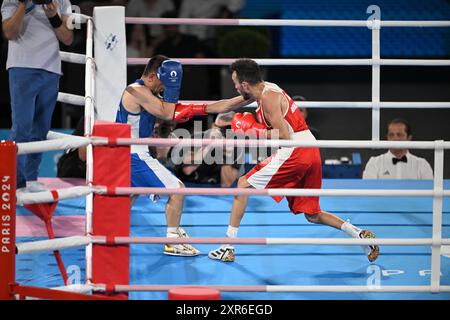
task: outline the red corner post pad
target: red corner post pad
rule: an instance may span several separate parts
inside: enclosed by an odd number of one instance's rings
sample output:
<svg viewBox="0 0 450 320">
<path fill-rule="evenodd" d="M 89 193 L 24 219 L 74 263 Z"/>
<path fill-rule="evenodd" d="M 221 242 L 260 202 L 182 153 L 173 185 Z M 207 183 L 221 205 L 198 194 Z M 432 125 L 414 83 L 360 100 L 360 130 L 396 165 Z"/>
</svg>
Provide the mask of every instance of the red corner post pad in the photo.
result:
<svg viewBox="0 0 450 320">
<path fill-rule="evenodd" d="M 110 237 L 121 236 L 130 237 L 130 210 L 131 202 L 129 196 L 100 195 L 94 194 L 93 199 L 93 211 L 92 232 L 94 236 L 105 236 Z M 109 189 L 117 187 L 130 187 L 131 171 L 130 146 L 93 146 L 93 184 L 105 186 Z M 116 284 L 129 284 L 129 245 L 123 245 L 111 246 L 94 244 L 92 255 L 92 283 L 106 284 L 108 288 Z M 94 123 L 93 136 L 107 137 L 111 142 L 118 138 L 131 138 L 131 125 L 99 121 Z M 127 299 L 128 295 L 123 293 L 117 294 L 109 292 L 110 294 Z"/>
<path fill-rule="evenodd" d="M 0 141 L 0 230 L 0 264 L 1 268 L 0 281 L 0 300 L 13 299 L 10 286 L 15 282 L 15 246 L 16 200 L 15 196 L 16 190 L 16 146 L 14 142 L 10 141 Z"/>
</svg>

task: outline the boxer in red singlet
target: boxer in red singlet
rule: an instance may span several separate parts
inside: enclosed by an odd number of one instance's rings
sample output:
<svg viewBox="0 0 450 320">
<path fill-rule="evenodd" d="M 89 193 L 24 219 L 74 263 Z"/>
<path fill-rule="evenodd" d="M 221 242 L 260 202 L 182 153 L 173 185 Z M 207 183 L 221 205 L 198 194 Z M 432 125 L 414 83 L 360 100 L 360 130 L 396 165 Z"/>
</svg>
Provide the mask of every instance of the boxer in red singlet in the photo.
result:
<svg viewBox="0 0 450 320">
<path fill-rule="evenodd" d="M 232 79 L 236 89 L 244 99 L 257 101 L 256 118 L 250 113 L 236 113 L 232 121 L 232 130 L 250 136 L 264 138 L 272 138 L 277 134 L 279 139 L 315 141 L 315 137 L 311 133 L 298 107 L 294 102 L 280 87 L 275 84 L 263 81 L 259 67 L 255 61 L 248 59 L 238 59 L 231 65 Z M 322 180 L 322 166 L 319 148 L 291 148 L 281 147 L 276 153 L 259 163 L 251 170 L 239 179 L 238 188 L 303 188 L 320 189 Z M 343 231 L 353 238 L 375 238 L 374 233 L 368 230 L 362 230 L 345 221 L 331 213 L 321 210 L 318 197 L 287 196 L 290 210 L 294 214 L 304 213 L 307 220 L 312 223 L 327 225 Z M 235 238 L 247 204 L 248 196 L 236 196 L 233 203 L 227 237 Z M 226 244 L 208 253 L 211 259 L 229 262 L 234 261 L 235 256 L 234 246 Z M 379 246 L 368 246 L 364 248 L 369 261 L 374 262 L 379 254 Z M 208 107 L 205 112 L 225 112 L 230 110 Z M 273 197 L 278 203 L 284 197 Z"/>
</svg>

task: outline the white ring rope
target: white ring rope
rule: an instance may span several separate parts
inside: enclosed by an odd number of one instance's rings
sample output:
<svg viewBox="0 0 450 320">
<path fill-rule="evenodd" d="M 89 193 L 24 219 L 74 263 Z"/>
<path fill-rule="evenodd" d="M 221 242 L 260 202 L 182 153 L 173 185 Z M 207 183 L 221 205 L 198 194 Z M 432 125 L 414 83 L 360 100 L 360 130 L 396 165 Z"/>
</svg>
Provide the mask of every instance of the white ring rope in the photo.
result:
<svg viewBox="0 0 450 320">
<path fill-rule="evenodd" d="M 386 286 L 338 285 L 266 285 L 197 285 L 199 287 L 206 287 L 215 289 L 224 292 L 336 292 L 334 293 L 341 292 L 450 292 L 450 286 L 441 286 L 436 290 L 430 286 L 419 286 L 415 285 L 397 286 Z M 114 290 L 116 292 L 145 291 L 167 291 L 175 288 L 186 287 L 195 287 L 196 285 L 115 285 Z M 101 287 L 103 291 L 106 291 L 106 285 L 96 284 L 97 288 Z"/>
<path fill-rule="evenodd" d="M 49 289 L 56 290 L 70 292 L 84 294 L 88 294 L 97 289 L 97 291 L 98 291 L 97 287 L 89 284 L 72 284 L 70 285 L 57 287 L 53 287 Z"/>
<path fill-rule="evenodd" d="M 301 101 L 299 100 L 294 102 L 300 107 L 311 108 L 330 108 L 332 109 L 337 108 L 342 109 L 346 108 L 365 109 L 373 109 L 373 103 L 369 101 L 364 102 L 362 101 Z M 446 109 L 450 108 L 450 102 L 387 102 L 380 102 L 379 105 L 381 109 L 413 109 L 418 108 L 425 109 L 423 108 L 434 109 Z M 212 100 L 184 100 L 180 103 L 208 104 L 216 102 Z M 253 102 L 243 107 L 246 108 L 256 108 L 258 103 Z"/>
<path fill-rule="evenodd" d="M 72 94 L 65 93 L 59 92 L 58 94 L 57 101 L 60 102 L 75 105 L 80 106 L 84 106 L 85 104 L 85 97 L 83 96 Z"/>
<path fill-rule="evenodd" d="M 129 24 L 169 25 L 189 25 L 230 26 L 297 26 L 320 27 L 365 27 L 369 28 L 388 27 L 450 27 L 450 21 L 422 21 L 418 20 L 414 21 L 399 21 L 361 20 L 319 20 L 297 19 L 216 19 L 194 18 L 156 18 L 134 17 L 126 17 L 125 22 Z"/>
<path fill-rule="evenodd" d="M 373 104 L 369 101 L 294 101 L 298 106 L 310 108 L 344 108 L 367 109 L 373 109 Z M 381 109 L 412 109 L 416 108 L 441 109 L 446 109 L 450 108 L 450 102 L 389 102 L 380 102 L 379 105 Z M 84 106 L 86 97 L 78 95 L 59 92 L 58 97 L 58 101 L 64 103 L 80 106 Z M 209 100 L 180 100 L 180 103 L 210 104 L 217 101 Z M 256 108 L 257 104 L 254 102 L 245 106 L 244 108 Z"/>
<path fill-rule="evenodd" d="M 49 131 L 47 135 L 47 138 L 48 140 L 57 139 L 71 137 L 74 135 L 62 133 L 53 131 Z"/>
<path fill-rule="evenodd" d="M 161 188 L 139 187 L 115 187 L 113 195 L 147 195 L 151 194 L 168 195 L 174 194 L 187 195 L 202 195 L 206 196 L 211 195 L 229 196 L 233 195 L 262 196 L 298 196 L 313 197 L 317 196 L 326 197 L 345 197 L 349 196 L 366 197 L 376 197 L 380 196 L 391 197 L 446 197 L 450 196 L 450 190 L 431 190 L 385 189 L 294 189 L 296 188 L 289 189 L 285 188 L 275 189 L 232 188 Z"/>
<path fill-rule="evenodd" d="M 63 138 L 55 139 L 44 141 L 27 142 L 21 143 L 17 143 L 17 147 L 18 149 L 17 154 L 21 154 L 38 153 L 49 151 L 62 150 L 81 147 L 86 146 L 92 143 L 92 141 L 90 138 L 77 136 L 68 136 Z"/>
<path fill-rule="evenodd" d="M 437 243 L 428 238 L 380 238 L 370 239 L 340 238 L 231 238 L 175 238 L 153 237 L 114 237 L 114 244 L 118 245 L 129 244 L 162 244 L 166 243 L 175 244 L 222 244 L 224 243 L 246 245 L 340 245 L 347 245 L 351 246 L 356 245 L 376 245 L 395 246 L 399 245 L 404 246 L 420 246 L 443 245 L 450 244 L 450 239 L 442 239 Z M 95 242 L 105 244 L 106 240 L 96 236 Z"/>
<path fill-rule="evenodd" d="M 335 101 L 298 101 L 296 104 L 302 107 L 313 108 L 361 108 L 370 109 L 374 106 L 372 102 L 357 102 Z M 450 108 L 450 102 L 380 102 L 378 106 L 382 109 L 399 109 L 426 108 L 445 109 Z M 253 103 L 246 106 L 257 108 L 257 104 Z"/>
<path fill-rule="evenodd" d="M 450 66 L 450 60 L 426 59 L 260 59 L 256 58 L 254 59 L 259 65 L 268 66 L 294 66 L 309 65 L 318 66 L 322 65 L 329 66 L 373 66 L 377 65 L 390 66 Z M 229 65 L 235 61 L 235 58 L 177 58 L 183 65 Z M 127 65 L 146 65 L 150 58 L 127 58 Z"/>
<path fill-rule="evenodd" d="M 86 55 L 82 54 L 75 53 L 69 52 L 65 52 L 61 51 L 60 54 L 61 60 L 65 62 L 73 63 L 78 64 L 85 64 L 86 62 Z"/>
<path fill-rule="evenodd" d="M 346 197 L 350 196 L 369 197 L 385 196 L 386 197 L 450 197 L 450 190 L 436 190 L 380 189 L 296 189 L 279 188 L 281 189 L 259 189 L 237 188 L 156 188 L 134 187 L 116 187 L 109 190 L 104 186 L 79 186 L 73 187 L 50 190 L 38 192 L 17 192 L 17 205 L 42 203 L 46 203 L 85 196 L 92 193 L 99 194 L 123 195 L 147 195 L 151 194 L 168 195 L 175 194 L 208 196 L 212 195 L 227 196 L 236 195 L 259 196 L 301 196 L 312 197 L 316 196 L 327 197 Z"/>
<path fill-rule="evenodd" d="M 144 244 L 222 244 L 226 243 L 240 245 L 303 245 L 352 246 L 371 245 L 394 246 L 420 246 L 443 245 L 450 245 L 450 239 L 442 239 L 435 241 L 429 238 L 379 238 L 367 239 L 345 238 L 218 238 L 207 237 L 185 238 L 147 237 L 114 237 L 109 240 L 104 236 L 73 236 L 64 238 L 16 243 L 17 254 L 25 254 L 35 252 L 50 251 L 68 249 L 80 247 L 90 244 L 115 245 Z"/>
<path fill-rule="evenodd" d="M 333 293 L 342 292 L 429 292 L 433 291 L 431 286 L 417 285 L 409 285 L 397 286 L 393 285 L 385 286 L 340 285 L 209 285 L 201 284 L 179 285 L 160 285 L 156 284 L 148 285 L 143 284 L 121 285 L 114 285 L 114 292 L 118 293 L 122 292 L 153 291 L 168 291 L 177 288 L 192 288 L 194 287 L 215 289 L 221 292 L 335 292 Z M 99 292 L 106 292 L 107 285 L 103 284 L 88 284 L 84 285 L 71 285 L 63 287 L 56 287 L 51 289 L 80 293 Z M 450 292 L 450 286 L 440 286 L 438 292 Z"/>
<path fill-rule="evenodd" d="M 106 187 L 96 186 L 98 187 L 80 186 L 64 188 L 59 189 L 37 192 L 16 192 L 17 201 L 17 205 L 33 204 L 42 203 L 49 203 L 61 200 L 70 199 L 85 196 L 94 192 L 98 194 L 106 194 Z"/>
<path fill-rule="evenodd" d="M 234 139 L 194 139 L 140 138 L 116 138 L 116 145 L 145 145 L 161 147 L 175 146 L 180 147 L 203 146 L 219 147 L 223 146 L 248 147 L 289 147 L 287 148 L 302 147 L 337 148 L 355 148 L 378 149 L 402 148 L 415 149 L 450 149 L 450 142 L 438 141 L 377 141 L 355 140 L 321 140 L 313 141 L 291 140 L 268 140 L 262 139 L 258 140 Z M 63 150 L 82 147 L 90 144 L 99 145 L 106 145 L 109 143 L 107 137 L 85 137 L 65 135 L 63 138 L 44 141 L 17 143 L 18 154 L 38 153 L 46 151 L 59 150 Z"/>
<path fill-rule="evenodd" d="M 71 236 L 73 237 L 68 237 L 56 239 L 29 242 L 17 243 L 16 246 L 17 250 L 17 254 L 23 254 L 35 252 L 46 251 L 52 251 L 66 249 L 74 248 L 89 245 L 92 241 L 90 237 L 84 236 Z"/>
<path fill-rule="evenodd" d="M 353 148 L 376 149 L 404 148 L 413 149 L 450 149 L 450 142 L 436 141 L 377 141 L 355 140 L 319 140 L 315 141 L 293 140 L 280 140 L 272 139 L 268 140 L 262 139 L 257 140 L 255 139 L 250 140 L 242 139 L 198 139 L 156 138 L 116 138 L 117 145 L 146 145 L 160 147 L 164 147 L 175 146 L 180 147 L 203 146 L 208 146 L 217 147 L 221 146 L 250 147 L 286 147 L 290 148 L 299 147 L 338 148 Z"/>
<path fill-rule="evenodd" d="M 83 23 L 87 23 L 88 20 L 92 20 L 92 17 L 91 17 L 87 15 L 76 13 L 72 13 L 72 15 L 71 15 L 76 22 Z"/>
</svg>

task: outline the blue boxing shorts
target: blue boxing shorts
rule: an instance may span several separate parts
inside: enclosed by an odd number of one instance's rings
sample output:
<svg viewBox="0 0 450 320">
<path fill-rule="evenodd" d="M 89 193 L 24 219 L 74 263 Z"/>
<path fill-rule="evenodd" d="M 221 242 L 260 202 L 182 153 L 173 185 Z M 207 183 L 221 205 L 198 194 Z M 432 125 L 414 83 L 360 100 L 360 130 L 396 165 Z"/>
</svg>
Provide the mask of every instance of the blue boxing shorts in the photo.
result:
<svg viewBox="0 0 450 320">
<path fill-rule="evenodd" d="M 150 156 L 150 154 L 136 153 L 131 153 L 131 187 L 149 187 L 172 188 L 181 188 L 183 185 L 181 181 L 171 172 L 166 168 L 156 159 Z"/>
</svg>

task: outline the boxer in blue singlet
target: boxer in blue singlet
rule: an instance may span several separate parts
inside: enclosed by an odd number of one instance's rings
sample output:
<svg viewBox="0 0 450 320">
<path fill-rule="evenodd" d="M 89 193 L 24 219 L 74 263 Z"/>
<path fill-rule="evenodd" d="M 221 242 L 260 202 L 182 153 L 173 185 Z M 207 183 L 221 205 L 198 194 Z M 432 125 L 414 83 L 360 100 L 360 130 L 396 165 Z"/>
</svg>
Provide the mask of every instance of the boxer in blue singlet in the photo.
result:
<svg viewBox="0 0 450 320">
<path fill-rule="evenodd" d="M 216 113 L 237 108 L 248 103 L 240 95 L 234 98 L 221 100 L 210 104 L 186 104 L 178 103 L 183 71 L 180 62 L 173 60 L 161 55 L 156 55 L 150 59 L 141 77 L 125 89 L 121 99 L 115 122 L 131 124 L 131 138 L 147 138 L 151 137 L 156 119 L 171 120 L 178 122 L 185 122 L 197 115 L 206 115 L 210 113 Z M 132 145 L 131 150 L 131 186 L 139 187 L 184 188 L 183 183 L 160 163 L 150 155 L 147 146 Z M 166 206 L 167 236 L 181 238 L 188 237 L 185 231 L 179 226 L 183 207 L 184 195 L 170 195 Z M 165 244 L 164 254 L 182 256 L 193 256 L 198 255 L 199 251 L 189 244 Z M 162 95 L 162 99 L 158 96 Z"/>
<path fill-rule="evenodd" d="M 126 88 L 122 96 L 116 118 L 116 122 L 131 124 L 131 138 L 148 138 L 152 136 L 154 124 L 157 118 L 165 120 L 174 120 L 178 122 L 186 121 L 191 117 L 197 114 L 205 114 L 203 105 L 187 105 L 177 104 L 178 100 L 182 77 L 182 67 L 179 62 L 160 55 L 152 58 L 145 69 L 142 77 Z M 183 183 L 159 162 L 150 155 L 147 145 L 131 145 L 131 187 L 149 187 L 180 188 L 184 187 Z M 179 227 L 184 197 L 180 195 L 170 195 L 166 207 L 167 237 L 187 237 L 186 231 Z M 193 256 L 198 255 L 199 251 L 190 245 L 183 244 L 166 244 L 164 250 L 165 254 L 181 256 Z M 157 96 L 163 91 L 163 100 Z"/>
</svg>

